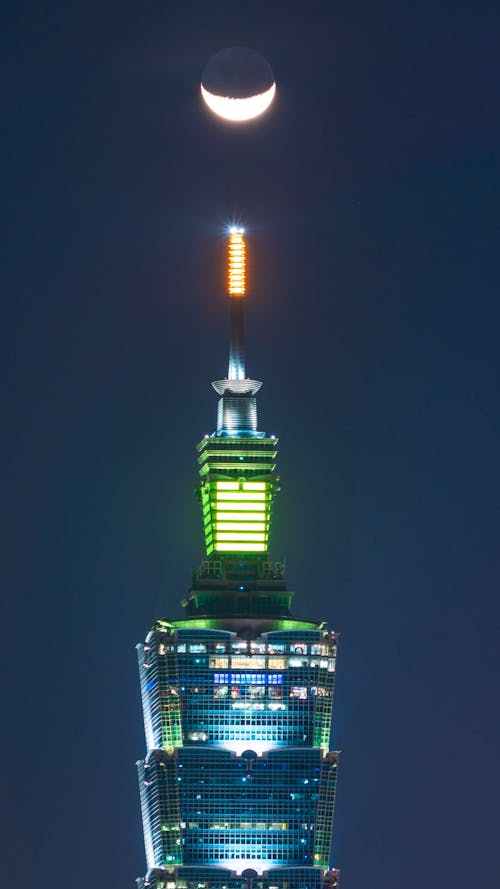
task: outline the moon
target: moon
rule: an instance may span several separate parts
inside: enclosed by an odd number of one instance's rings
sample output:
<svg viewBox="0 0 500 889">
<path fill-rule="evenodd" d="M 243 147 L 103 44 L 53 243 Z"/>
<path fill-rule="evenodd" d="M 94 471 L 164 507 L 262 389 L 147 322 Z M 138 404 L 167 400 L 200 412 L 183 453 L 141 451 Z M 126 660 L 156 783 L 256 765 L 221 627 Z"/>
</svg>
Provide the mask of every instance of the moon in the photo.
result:
<svg viewBox="0 0 500 889">
<path fill-rule="evenodd" d="M 274 98 L 276 91 L 276 85 L 274 81 L 271 86 L 263 92 L 245 97 L 234 97 L 217 95 L 210 92 L 201 84 L 200 87 L 203 99 L 210 110 L 223 119 L 234 122 L 241 122 L 253 119 L 264 113 L 270 106 Z"/>
<path fill-rule="evenodd" d="M 272 69 L 268 61 L 257 51 L 248 47 L 234 46 L 219 51 L 210 58 L 203 72 L 200 85 L 203 101 L 214 114 L 233 123 L 248 121 L 260 116 L 270 107 L 276 93 L 276 84 Z"/>
</svg>

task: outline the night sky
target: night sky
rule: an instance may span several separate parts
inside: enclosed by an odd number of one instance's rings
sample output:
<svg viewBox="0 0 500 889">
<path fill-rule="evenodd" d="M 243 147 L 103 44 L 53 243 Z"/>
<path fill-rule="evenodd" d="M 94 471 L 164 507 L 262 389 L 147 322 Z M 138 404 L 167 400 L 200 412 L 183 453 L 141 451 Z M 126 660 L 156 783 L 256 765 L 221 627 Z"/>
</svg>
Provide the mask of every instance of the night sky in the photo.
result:
<svg viewBox="0 0 500 889">
<path fill-rule="evenodd" d="M 345 889 L 494 887 L 499 874 L 499 575 L 498 546 L 500 475 L 499 371 L 500 101 L 498 4 L 454 2 L 261 3 L 65 3 L 11 3 L 2 28 L 2 289 L 4 576 L 3 585 L 2 884 L 50 889 L 129 888 L 145 868 L 135 762 L 145 751 L 134 647 L 156 617 L 175 617 L 202 552 L 201 520 L 192 492 L 197 482 L 195 443 L 214 428 L 217 398 L 209 383 L 227 372 L 227 303 L 223 293 L 224 227 L 233 220 L 247 225 L 251 283 L 248 301 L 247 370 L 265 383 L 259 398 L 259 428 L 280 436 L 282 492 L 276 507 L 273 555 L 286 558 L 296 614 L 324 618 L 342 634 L 334 728 L 334 746 L 342 750 L 333 852 Z M 239 129 L 213 118 L 198 98 L 201 73 L 211 54 L 234 43 L 257 48 L 274 67 L 279 93 L 270 114 Z"/>
</svg>

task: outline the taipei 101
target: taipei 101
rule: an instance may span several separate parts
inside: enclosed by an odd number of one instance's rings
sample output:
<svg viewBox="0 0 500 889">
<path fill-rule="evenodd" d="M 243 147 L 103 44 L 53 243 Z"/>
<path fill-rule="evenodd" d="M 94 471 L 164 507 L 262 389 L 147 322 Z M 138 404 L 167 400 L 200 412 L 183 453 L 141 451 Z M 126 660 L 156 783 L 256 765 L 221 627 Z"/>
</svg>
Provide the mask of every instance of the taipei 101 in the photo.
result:
<svg viewBox="0 0 500 889">
<path fill-rule="evenodd" d="M 226 274 L 230 324 L 227 376 L 211 383 L 219 397 L 215 429 L 197 445 L 199 473 L 198 494 L 206 549 L 183 604 L 182 618 L 160 617 L 137 647 L 147 751 L 138 768 L 148 874 L 137 882 L 140 889 L 205 889 L 317 889 L 339 885 L 339 871 L 329 864 L 339 752 L 331 747 L 331 725 L 338 636 L 321 618 L 294 616 L 283 560 L 271 557 L 274 501 L 281 487 L 277 473 L 278 437 L 259 430 L 257 395 L 263 383 L 247 376 L 244 339 L 247 267 L 245 231 L 231 226 L 227 236 Z"/>
<path fill-rule="evenodd" d="M 0 889 L 457 889 L 495 889 L 500 871 L 499 841 L 500 417 L 500 272 L 499 3 L 436 3 L 228 2 L 34 3 L 8 2 L 2 21 L 2 342 L 2 673 Z"/>
</svg>

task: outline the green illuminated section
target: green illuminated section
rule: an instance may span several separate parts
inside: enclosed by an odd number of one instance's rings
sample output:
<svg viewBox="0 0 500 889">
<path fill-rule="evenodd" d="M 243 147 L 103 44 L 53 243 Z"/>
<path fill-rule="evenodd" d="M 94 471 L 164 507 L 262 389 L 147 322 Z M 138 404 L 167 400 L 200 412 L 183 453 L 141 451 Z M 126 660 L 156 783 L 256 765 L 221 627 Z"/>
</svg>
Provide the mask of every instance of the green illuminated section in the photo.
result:
<svg viewBox="0 0 500 889">
<path fill-rule="evenodd" d="M 155 627 L 158 631 L 163 631 L 168 627 L 174 627 L 180 629 L 220 629 L 224 622 L 222 619 L 198 618 L 193 618 L 189 619 L 181 619 L 170 622 L 157 619 Z M 312 630 L 321 628 L 322 622 L 291 619 L 283 619 L 269 621 L 272 626 L 267 630 L 277 631 Z"/>
<path fill-rule="evenodd" d="M 325 753 L 329 751 L 330 735 L 330 728 L 332 712 L 332 700 L 328 697 L 316 697 L 316 705 L 313 746 L 322 748 Z M 333 679 L 330 686 L 333 687 Z"/>
<path fill-rule="evenodd" d="M 275 475 L 276 438 L 234 438 L 213 436 L 202 441 L 198 448 L 201 482 L 200 491 L 206 551 L 207 556 L 236 553 L 268 554 L 273 500 L 278 487 Z"/>
<path fill-rule="evenodd" d="M 168 642 L 164 641 L 160 644 L 156 660 L 159 680 L 161 701 L 161 730 L 162 748 L 167 752 L 172 752 L 174 748 L 182 746 L 183 742 L 179 689 L 177 655 L 175 651 L 175 646 L 169 643 L 174 637 L 174 633 L 170 629 Z M 147 670 L 145 678 L 146 686 L 150 676 Z"/>
</svg>

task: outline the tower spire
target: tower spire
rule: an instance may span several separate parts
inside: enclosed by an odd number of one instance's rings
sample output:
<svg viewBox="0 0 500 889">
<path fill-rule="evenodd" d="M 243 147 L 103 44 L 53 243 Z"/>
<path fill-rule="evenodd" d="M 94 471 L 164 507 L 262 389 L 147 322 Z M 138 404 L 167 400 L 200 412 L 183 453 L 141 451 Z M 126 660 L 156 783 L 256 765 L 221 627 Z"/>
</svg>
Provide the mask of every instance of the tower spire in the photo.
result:
<svg viewBox="0 0 500 889">
<path fill-rule="evenodd" d="M 235 554 L 251 554 L 255 557 L 266 559 L 269 547 L 272 502 L 279 486 L 275 470 L 277 438 L 258 430 L 256 395 L 263 383 L 246 376 L 243 343 L 243 313 L 246 289 L 246 248 L 243 228 L 229 231 L 227 259 L 227 293 L 230 303 L 230 342 L 228 376 L 211 384 L 219 395 L 216 430 L 211 435 L 207 435 L 198 446 L 201 483 L 200 487 L 207 557 L 231 556 Z"/>
<path fill-rule="evenodd" d="M 230 303 L 230 333 L 228 374 L 226 379 L 213 381 L 212 386 L 221 397 L 218 407 L 217 435 L 259 436 L 257 430 L 257 411 L 255 395 L 262 386 L 260 381 L 249 379 L 246 375 L 244 349 L 244 305 L 246 293 L 246 246 L 243 228 L 232 227 L 229 233 L 227 260 L 227 292 Z"/>
<path fill-rule="evenodd" d="M 246 292 L 246 246 L 244 238 L 244 229 L 231 228 L 229 237 L 228 250 L 228 294 L 230 298 L 230 336 L 228 380 L 244 380 L 246 375 L 245 369 L 244 346 L 244 299 Z"/>
</svg>

